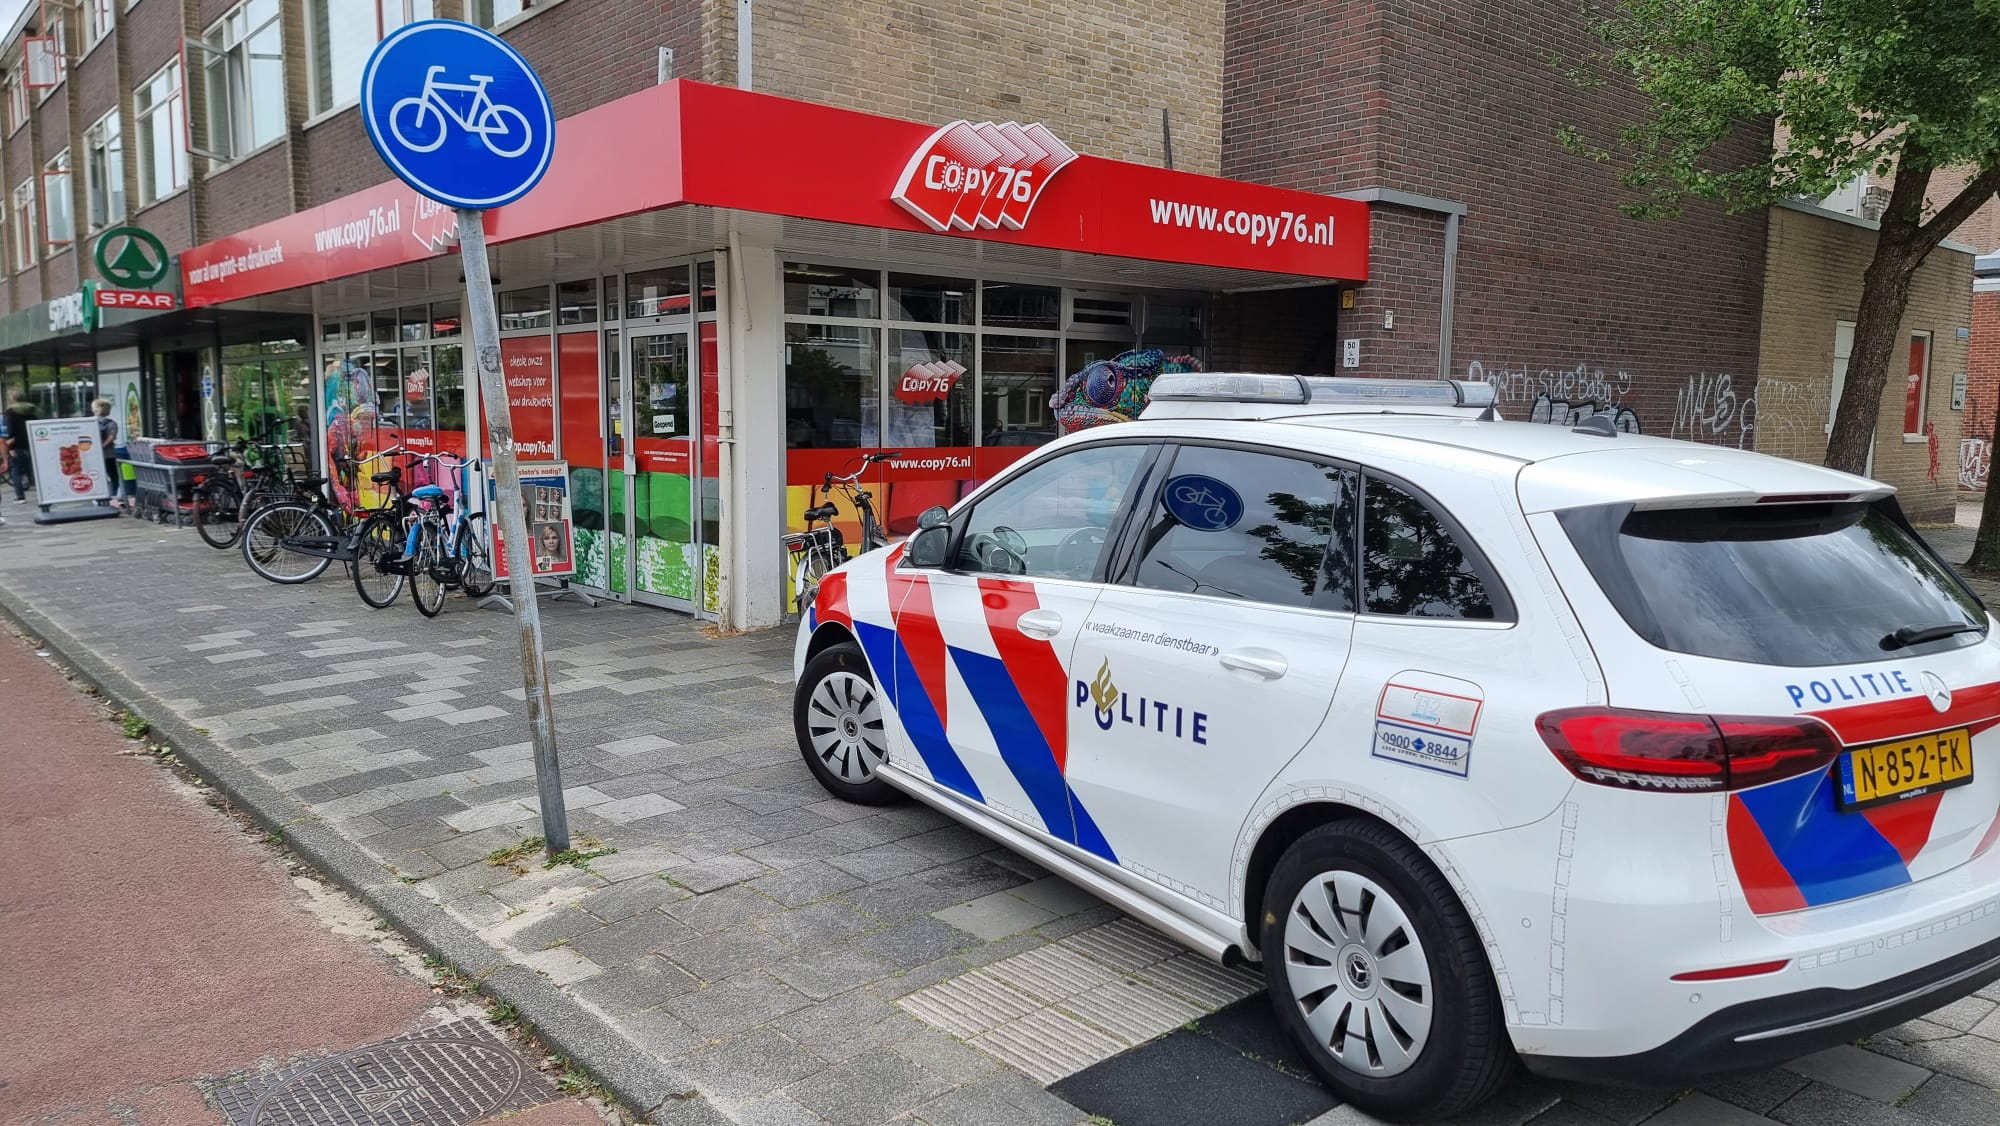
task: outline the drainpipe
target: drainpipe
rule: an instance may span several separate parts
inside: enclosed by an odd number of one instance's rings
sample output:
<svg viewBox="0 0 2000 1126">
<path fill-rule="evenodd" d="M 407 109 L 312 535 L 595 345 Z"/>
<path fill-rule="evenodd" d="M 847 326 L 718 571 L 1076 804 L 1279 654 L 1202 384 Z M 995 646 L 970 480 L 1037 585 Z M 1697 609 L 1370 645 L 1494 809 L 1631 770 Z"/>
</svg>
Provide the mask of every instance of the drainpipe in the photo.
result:
<svg viewBox="0 0 2000 1126">
<path fill-rule="evenodd" d="M 732 356 L 736 330 L 733 319 L 741 314 L 745 330 L 751 326 L 750 304 L 743 275 L 739 237 L 732 221 L 727 237 L 728 301 L 720 304 L 722 314 L 717 323 L 719 370 L 717 384 L 717 457 L 719 550 L 729 553 L 724 566 L 718 567 L 718 623 L 724 630 L 740 629 L 743 616 L 735 604 L 736 593 L 729 584 L 730 568 L 748 566 L 747 550 L 739 551 L 734 541 L 737 523 L 742 517 L 738 510 L 734 465 L 734 382 L 738 378 L 742 357 Z"/>
<path fill-rule="evenodd" d="M 752 89 L 752 52 L 754 27 L 753 0 L 738 0 L 736 36 L 737 54 L 736 86 L 745 91 Z"/>
<path fill-rule="evenodd" d="M 1391 188 L 1372 187 L 1337 193 L 1340 197 L 1375 204 L 1383 204 L 1445 216 L 1443 259 L 1440 296 L 1439 378 L 1452 378 L 1452 340 L 1455 302 L 1455 280 L 1460 222 L 1467 209 L 1464 203 Z"/>
</svg>

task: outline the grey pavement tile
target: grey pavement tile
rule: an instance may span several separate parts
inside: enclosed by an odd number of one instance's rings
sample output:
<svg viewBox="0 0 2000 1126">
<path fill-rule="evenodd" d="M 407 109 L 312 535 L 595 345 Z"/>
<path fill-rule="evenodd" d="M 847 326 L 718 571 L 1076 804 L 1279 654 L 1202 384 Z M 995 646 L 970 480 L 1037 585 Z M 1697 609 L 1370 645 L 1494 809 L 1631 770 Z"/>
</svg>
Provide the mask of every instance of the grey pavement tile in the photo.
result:
<svg viewBox="0 0 2000 1126">
<path fill-rule="evenodd" d="M 1085 1120 L 1083 1113 L 1026 1078 L 1014 1073 L 1002 1072 L 949 1092 L 918 1107 L 913 1114 L 917 1120 L 930 1126 L 1077 1126 Z"/>
<path fill-rule="evenodd" d="M 954 824 L 912 836 L 900 842 L 902 846 L 937 863 L 962 859 L 990 851 L 992 843 L 982 835 L 963 826 Z"/>
<path fill-rule="evenodd" d="M 545 949 L 570 940 L 579 935 L 603 929 L 604 923 L 570 905 L 562 905 L 531 921 L 524 919 L 517 925 L 502 928 L 501 934 L 517 949 L 527 951 Z"/>
<path fill-rule="evenodd" d="M 810 1003 L 810 999 L 766 973 L 755 971 L 665 1000 L 664 1008 L 703 1036 L 718 1037 L 771 1022 Z"/>
<path fill-rule="evenodd" d="M 1646 1120 L 1646 1126 L 1771 1126 L 1772 1120 L 1698 1092 L 1677 1100 L 1652 1118 Z"/>
<path fill-rule="evenodd" d="M 666 913 L 686 924 L 691 930 L 704 935 L 730 930 L 738 930 L 745 925 L 784 910 L 782 906 L 745 885 L 736 884 L 697 896 L 677 887 L 682 898 L 666 907 Z"/>
<path fill-rule="evenodd" d="M 650 879 L 631 879 L 588 892 L 576 901 L 576 906 L 607 923 L 617 922 L 644 911 L 655 910 L 677 900 L 688 898 L 690 893 L 666 880 L 655 877 Z"/>
<path fill-rule="evenodd" d="M 1059 918 L 1036 929 L 1036 934 L 1051 941 L 1060 940 L 1122 918 L 1122 912 L 1106 903 L 1096 907 Z"/>
<path fill-rule="evenodd" d="M 763 1027 L 737 1034 L 700 1048 L 675 1061 L 675 1067 L 707 1093 L 729 1100 L 745 1100 L 771 1093 L 822 1070 L 825 1063 L 775 1029 Z"/>
<path fill-rule="evenodd" d="M 531 856 L 527 873 L 507 882 L 496 883 L 489 888 L 490 894 L 509 903 L 526 906 L 546 901 L 551 898 L 573 900 L 604 886 L 605 882 L 586 870 L 567 865 L 561 865 L 550 868 L 535 865 Z M 492 868 L 492 864 L 482 862 L 475 866 Z"/>
<path fill-rule="evenodd" d="M 964 951 L 978 945 L 980 940 L 948 925 L 926 917 L 906 921 L 856 940 L 863 946 L 906 968 L 911 968 Z"/>
<path fill-rule="evenodd" d="M 539 820 L 530 815 L 530 821 L 492 827 L 452 836 L 428 846 L 425 850 L 447 867 L 456 867 L 473 863 L 483 863 L 492 852 L 512 847 L 531 837 L 539 835 Z"/>
<path fill-rule="evenodd" d="M 1815 1082 L 1769 1113 L 1770 1118 L 1787 1126 L 1940 1126 L 1935 1121 L 1923 1115 L 1879 1102 L 1865 1096 Z"/>
<path fill-rule="evenodd" d="M 906 970 L 869 986 L 868 992 L 886 1001 L 892 1001 L 967 972 L 971 968 L 960 956 L 946 956 Z"/>
<path fill-rule="evenodd" d="M 459 834 L 433 817 L 426 817 L 402 826 L 359 839 L 357 843 L 373 851 L 386 852 L 423 849 L 450 839 Z M 388 819 L 377 814 L 378 818 L 388 824 Z"/>
<path fill-rule="evenodd" d="M 1943 1024 L 1935 1023 L 1928 1019 L 1916 1019 L 1890 1029 L 1870 1041 L 1879 1048 L 1883 1043 L 1892 1042 L 1913 1044 L 1931 1041 L 1954 1039 L 1964 1035 L 1963 1031 Z"/>
<path fill-rule="evenodd" d="M 1882 1038 L 1871 1040 L 1871 1049 L 1933 1071 L 1947 1074 L 1994 1089 L 2000 1089 L 2000 1043 L 1967 1033 L 1954 1038 L 1913 1044 Z"/>
<path fill-rule="evenodd" d="M 790 1085 L 785 1093 L 835 1126 L 869 1126 L 913 1109 L 946 1090 L 946 1084 L 897 1056 L 862 1057 Z"/>
<path fill-rule="evenodd" d="M 1579 1083 L 1558 1083 L 1552 1085 L 1562 1098 L 1565 1106 L 1576 1106 L 1625 1126 L 1635 1126 L 1656 1113 L 1674 1099 L 1676 1092 L 1595 1086 Z M 1766 1109 L 1797 1091 L 1794 1087 L 1762 1109 Z"/>
<path fill-rule="evenodd" d="M 817 814 L 803 809 L 787 808 L 777 812 L 767 813 L 752 819 L 747 827 L 764 838 L 767 843 L 813 834 L 836 824 Z M 731 805 L 742 805 L 741 799 L 729 799 Z"/>
<path fill-rule="evenodd" d="M 675 999 L 689 995 L 698 985 L 682 971 L 657 957 L 645 957 L 633 962 L 609 968 L 572 986 L 570 991 L 614 1017 L 623 1016 L 672 1004 Z"/>
<path fill-rule="evenodd" d="M 683 788 L 681 783 L 670 775 L 663 773 L 641 773 L 625 775 L 612 775 L 593 784 L 600 790 L 615 797 L 626 797 L 647 793 L 659 793 L 685 805 L 693 804 L 686 795 L 678 791 Z"/>
<path fill-rule="evenodd" d="M 1921 1086 L 1903 1105 L 1905 1109 L 1954 1126 L 1969 1126 L 2000 1123 L 2000 1091 L 1966 1082 L 1948 1075 L 1935 1075 Z"/>
<path fill-rule="evenodd" d="M 1534 1126 L 1620 1126 L 1622 1120 L 1611 1118 L 1566 1100 L 1526 1121 Z M 1343 1106 L 1307 1124 L 1307 1126 L 1333 1126 L 1343 1120 L 1334 1117 L 1343 1110 L 1352 1110 Z M 1358 1118 L 1350 1121 L 1360 1122 Z"/>
<path fill-rule="evenodd" d="M 768 967 L 768 972 L 815 1000 L 821 1000 L 878 981 L 896 972 L 899 967 L 882 956 L 850 946 L 834 946 L 829 948 L 811 950 Z"/>
<path fill-rule="evenodd" d="M 1848 1044 L 1839 1046 L 1792 1061 L 1784 1066 L 1788 1069 L 1823 1084 L 1831 1085 L 1882 1103 L 1895 1103 L 1930 1077 L 1931 1073 L 1926 1069 Z"/>
<path fill-rule="evenodd" d="M 815 903 L 759 918 L 756 924 L 759 928 L 800 948 L 809 950 L 834 945 L 855 935 L 875 928 L 879 924 L 842 903 L 828 901 Z"/>
<path fill-rule="evenodd" d="M 727 931 L 684 940 L 662 951 L 665 956 L 704 981 L 719 981 L 756 968 L 769 966 L 794 956 L 797 948 L 777 937 L 750 927 L 740 927 Z M 686 928 L 675 920 L 675 925 Z"/>
<path fill-rule="evenodd" d="M 777 1092 L 731 1107 L 729 1117 L 738 1126 L 829 1126 L 826 1120 L 807 1110 L 784 1092 Z"/>
<path fill-rule="evenodd" d="M 645 877 L 656 877 L 668 869 L 684 862 L 684 858 L 670 849 L 660 845 L 646 845 L 633 848 L 621 848 L 620 853 L 590 861 L 591 870 L 603 878 L 614 883 Z"/>
<path fill-rule="evenodd" d="M 604 965 L 616 965 L 649 955 L 687 939 L 691 934 L 684 925 L 656 911 L 647 911 L 612 924 L 576 935 L 569 944 L 580 953 Z"/>
<path fill-rule="evenodd" d="M 1026 900 L 1056 916 L 1065 916 L 1105 906 L 1104 902 L 1093 894 L 1059 877 L 1051 876 L 1012 888 L 1009 894 Z"/>
<path fill-rule="evenodd" d="M 685 1054 L 701 1046 L 706 1041 L 684 1022 L 665 1009 L 657 1007 L 617 1017 L 616 1024 L 621 1032 L 641 1047 L 659 1057 L 668 1058 Z"/>
<path fill-rule="evenodd" d="M 1487 1102 L 1451 1119 L 1452 1126 L 1516 1126 L 1520 1123 L 1533 1120 L 1559 1103 L 1560 1095 L 1553 1087 L 1533 1077 L 1516 1073 L 1516 1077 Z"/>
<path fill-rule="evenodd" d="M 722 855 L 679 867 L 670 874 L 673 880 L 697 894 L 709 892 L 770 874 L 771 869 L 760 863 L 741 856 Z"/>
<path fill-rule="evenodd" d="M 773 874 L 751 881 L 746 886 L 788 907 L 796 907 L 861 886 L 865 881 L 852 874 L 815 860 L 808 860 L 795 866 L 783 867 Z M 759 855 L 759 861 L 771 863 Z"/>
<path fill-rule="evenodd" d="M 987 941 L 993 941 L 1034 928 L 1057 917 L 1054 913 L 1007 892 L 997 892 L 933 912 L 932 917 Z"/>
<path fill-rule="evenodd" d="M 1924 1015 L 1924 1020 L 1960 1031 L 1972 1031 L 1994 1014 L 2000 1004 L 1976 995 L 1962 998 Z"/>
<path fill-rule="evenodd" d="M 525 965 L 547 976 L 557 986 L 567 986 L 590 977 L 600 972 L 601 967 L 566 947 L 555 948 L 524 954 L 520 960 Z"/>
<path fill-rule="evenodd" d="M 1001 1065 L 991 1055 L 970 1047 L 956 1038 L 931 1028 L 921 1028 L 915 1033 L 892 1044 L 891 1050 L 946 1083 L 954 1086 L 969 1083 L 999 1070 Z M 904 1018 L 915 1026 L 914 1018 Z"/>
<path fill-rule="evenodd" d="M 892 1045 L 923 1031 L 925 1026 L 913 1018 L 861 989 L 837 995 L 790 1013 L 775 1022 L 777 1026 L 828 1063 L 838 1063 L 865 1052 L 882 1052 Z"/>
</svg>

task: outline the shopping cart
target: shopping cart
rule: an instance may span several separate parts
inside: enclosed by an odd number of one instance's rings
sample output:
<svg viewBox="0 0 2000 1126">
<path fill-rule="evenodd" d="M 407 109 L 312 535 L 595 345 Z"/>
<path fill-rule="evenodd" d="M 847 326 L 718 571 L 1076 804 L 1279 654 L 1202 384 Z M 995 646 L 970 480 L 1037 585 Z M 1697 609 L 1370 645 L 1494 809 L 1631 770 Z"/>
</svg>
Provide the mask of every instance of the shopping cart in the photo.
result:
<svg viewBox="0 0 2000 1126">
<path fill-rule="evenodd" d="M 214 453 L 222 447 L 213 443 L 138 438 L 131 441 L 127 447 L 136 480 L 136 506 L 133 515 L 160 523 L 172 522 L 176 526 L 185 526 L 192 522 L 194 487 L 205 474 L 215 468 Z"/>
</svg>

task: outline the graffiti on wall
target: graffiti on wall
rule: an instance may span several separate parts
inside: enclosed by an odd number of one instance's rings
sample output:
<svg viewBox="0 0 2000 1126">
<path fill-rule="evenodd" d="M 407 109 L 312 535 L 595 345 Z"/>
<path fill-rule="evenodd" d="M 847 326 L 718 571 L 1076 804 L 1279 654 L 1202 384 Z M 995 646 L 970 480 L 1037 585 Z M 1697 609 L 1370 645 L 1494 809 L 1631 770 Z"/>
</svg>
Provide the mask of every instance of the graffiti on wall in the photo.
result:
<svg viewBox="0 0 2000 1126">
<path fill-rule="evenodd" d="M 1982 490 L 1987 484 L 1991 453 L 1991 440 L 1980 438 L 1965 438 L 1960 441 L 1960 460 L 1958 484 L 1961 489 Z"/>
<path fill-rule="evenodd" d="M 1594 401 L 1613 408 L 1620 407 L 1632 388 L 1633 376 L 1622 370 L 1607 371 L 1581 362 L 1572 369 L 1515 367 L 1504 363 L 1489 364 L 1473 359 L 1467 366 L 1465 378 L 1469 381 L 1483 381 L 1495 386 L 1499 403 L 1532 403 L 1541 398 L 1575 402 Z"/>
<path fill-rule="evenodd" d="M 1553 397 L 1545 393 L 1536 397 L 1527 421 L 1552 425 L 1575 426 L 1593 417 L 1607 417 L 1615 429 L 1625 433 L 1640 433 L 1642 429 L 1637 413 L 1628 407 L 1611 405 L 1594 399 L 1573 400 Z"/>
</svg>

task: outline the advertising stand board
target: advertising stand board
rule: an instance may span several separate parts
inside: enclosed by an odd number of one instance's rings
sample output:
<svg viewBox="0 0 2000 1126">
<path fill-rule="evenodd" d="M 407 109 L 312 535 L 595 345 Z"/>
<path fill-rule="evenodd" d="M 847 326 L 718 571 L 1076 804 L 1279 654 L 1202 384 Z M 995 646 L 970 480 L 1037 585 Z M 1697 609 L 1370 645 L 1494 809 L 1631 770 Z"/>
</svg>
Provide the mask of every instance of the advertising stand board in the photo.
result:
<svg viewBox="0 0 2000 1126">
<path fill-rule="evenodd" d="M 27 426 L 40 510 L 34 522 L 44 524 L 118 516 L 118 510 L 98 503 L 112 496 L 112 486 L 106 473 L 105 454 L 97 418 L 76 418 L 30 421 Z"/>
</svg>

